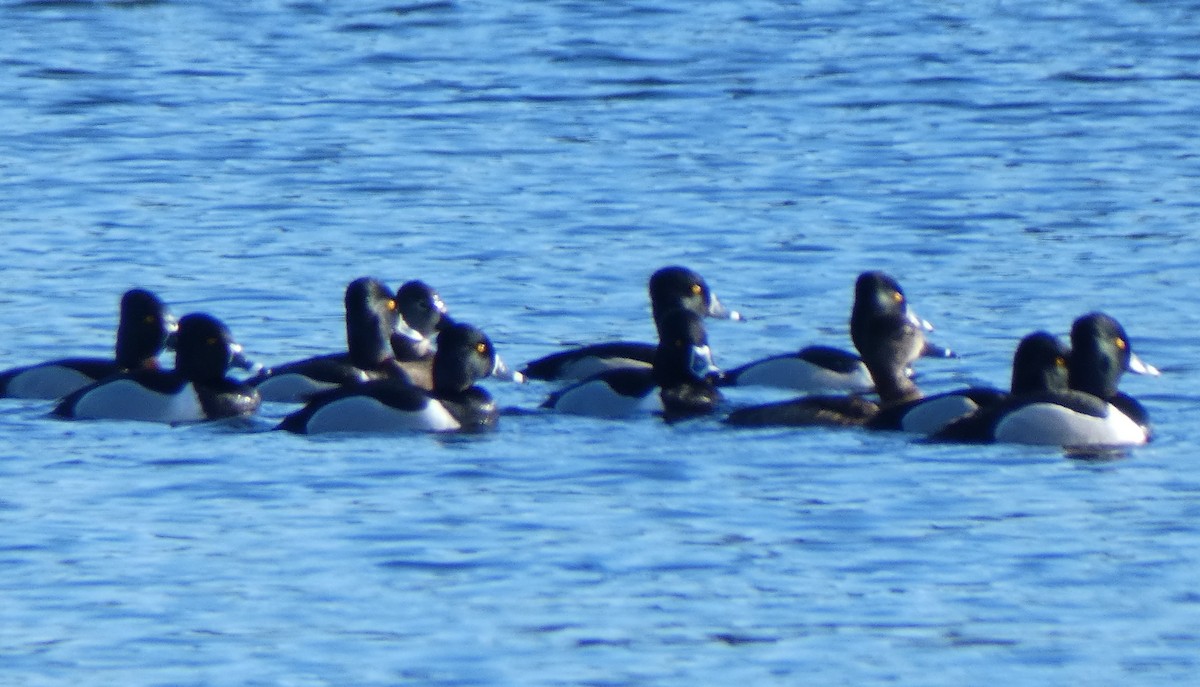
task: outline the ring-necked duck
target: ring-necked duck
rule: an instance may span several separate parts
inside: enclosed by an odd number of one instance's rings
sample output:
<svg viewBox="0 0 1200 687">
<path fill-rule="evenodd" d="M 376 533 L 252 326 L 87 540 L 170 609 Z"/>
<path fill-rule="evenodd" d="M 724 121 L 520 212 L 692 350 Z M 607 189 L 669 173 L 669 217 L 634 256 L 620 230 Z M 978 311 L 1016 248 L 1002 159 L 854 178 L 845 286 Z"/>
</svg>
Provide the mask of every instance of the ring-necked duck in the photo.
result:
<svg viewBox="0 0 1200 687">
<path fill-rule="evenodd" d="M 812 425 L 843 426 L 863 425 L 883 407 L 920 398 L 920 391 L 908 376 L 908 366 L 923 354 L 926 348 L 923 323 L 909 311 L 904 294 L 896 280 L 881 272 L 866 272 L 857 277 L 850 323 L 851 338 L 869 372 L 881 402 L 875 403 L 857 395 L 819 395 L 737 409 L 725 419 L 728 424 L 740 426 L 808 426 Z"/>
<path fill-rule="evenodd" d="M 318 392 L 376 379 L 405 376 L 405 372 L 395 360 L 391 339 L 394 332 L 403 331 L 396 295 L 380 280 L 362 276 L 347 285 L 344 298 L 346 335 L 348 352 L 323 355 L 283 364 L 265 371 L 249 381 L 267 401 L 290 403 L 303 402 Z"/>
<path fill-rule="evenodd" d="M 195 312 L 180 319 L 176 345 L 176 361 L 174 370 L 140 369 L 116 375 L 79 389 L 62 400 L 52 413 L 66 419 L 115 419 L 148 421 L 174 424 L 249 415 L 256 411 L 260 402 L 258 392 L 251 387 L 226 376 L 231 363 L 242 351 L 224 324 L 210 315 Z"/>
<path fill-rule="evenodd" d="M 439 332 L 433 367 L 433 391 L 425 390 L 398 378 L 376 380 L 353 386 L 326 391 L 315 396 L 301 409 L 285 417 L 277 428 L 297 433 L 431 431 L 474 431 L 488 429 L 496 424 L 499 414 L 494 401 L 487 391 L 475 385 L 478 380 L 489 375 L 507 379 L 519 379 L 519 373 L 510 372 L 496 353 L 490 340 L 478 328 L 456 322 Z"/>
<path fill-rule="evenodd" d="M 549 355 L 527 364 L 522 371 L 527 378 L 554 381 L 582 380 L 602 370 L 630 367 L 651 368 L 657 345 L 652 343 L 621 341 L 584 346 Z M 653 315 L 656 323 L 664 313 L 683 307 L 701 316 L 723 319 L 742 320 L 741 315 L 724 307 L 702 277 L 693 270 L 679 266 L 669 266 L 657 270 L 650 278 L 648 287 Z"/>
<path fill-rule="evenodd" d="M 1142 374 L 1159 374 L 1156 369 L 1143 363 L 1133 354 L 1125 331 L 1114 319 L 1101 313 L 1092 313 L 1075 320 L 1071 332 L 1071 349 L 1067 364 L 1069 388 L 1015 395 L 1006 401 L 949 425 L 932 438 L 939 440 L 978 442 L 998 442 L 1071 447 L 1096 447 L 1144 444 L 1151 437 L 1148 415 L 1140 403 L 1117 390 L 1117 381 L 1126 370 Z"/>
<path fill-rule="evenodd" d="M 165 305 L 155 294 L 143 289 L 132 289 L 125 292 L 121 300 L 114 359 L 96 358 L 67 358 L 11 369 L 0 374 L 0 397 L 50 400 L 57 399 L 98 380 L 128 370 L 158 368 L 158 356 L 163 350 L 176 326 Z"/>
<path fill-rule="evenodd" d="M 724 371 L 718 381 L 718 386 L 761 386 L 779 388 L 817 394 L 845 393 L 850 394 L 868 393 L 874 390 L 872 378 L 861 357 L 852 352 L 829 346 L 815 345 L 804 347 L 798 351 L 769 356 Z M 955 357 L 952 351 L 926 340 L 921 357 Z M 913 323 L 925 331 L 932 331 L 933 327 L 929 322 L 918 317 L 912 309 L 908 309 L 907 315 Z M 897 293 L 904 297 L 903 292 L 896 283 Z"/>
<path fill-rule="evenodd" d="M 1161 373 L 1156 368 L 1143 362 L 1132 350 L 1128 336 L 1122 326 L 1112 317 L 1104 313 L 1094 312 L 1080 317 L 1073 323 L 1070 336 L 1072 349 L 1069 368 L 1070 388 L 1097 396 L 1107 401 L 1140 426 L 1149 438 L 1150 428 L 1148 413 L 1140 403 L 1117 388 L 1120 378 L 1127 371 L 1135 374 L 1157 376 Z"/>
<path fill-rule="evenodd" d="M 981 412 L 981 409 L 996 405 L 1014 396 L 1052 391 L 1065 391 L 1068 387 L 1067 364 L 1069 352 L 1066 346 L 1054 336 L 1046 332 L 1035 332 L 1025 337 L 1019 342 L 1013 357 L 1010 388 L 1009 392 L 987 387 L 974 387 L 931 395 L 917 400 L 884 408 L 866 423 L 870 429 L 897 430 L 929 435 L 937 432 L 958 420 Z"/>
<path fill-rule="evenodd" d="M 682 308 L 659 314 L 657 321 L 660 340 L 655 349 L 652 367 L 629 367 L 604 370 L 554 393 L 541 406 L 565 413 L 605 418 L 625 417 L 641 412 L 661 410 L 669 420 L 712 412 L 721 398 L 712 381 L 712 376 L 720 371 L 713 363 L 702 318 L 693 311 Z"/>
<path fill-rule="evenodd" d="M 396 292 L 396 299 L 400 316 L 407 329 L 391 334 L 391 345 L 395 359 L 413 384 L 428 389 L 432 389 L 432 370 L 434 354 L 433 336 L 444 328 L 454 323 L 446 306 L 437 291 L 423 281 L 413 280 L 402 285 Z"/>
</svg>

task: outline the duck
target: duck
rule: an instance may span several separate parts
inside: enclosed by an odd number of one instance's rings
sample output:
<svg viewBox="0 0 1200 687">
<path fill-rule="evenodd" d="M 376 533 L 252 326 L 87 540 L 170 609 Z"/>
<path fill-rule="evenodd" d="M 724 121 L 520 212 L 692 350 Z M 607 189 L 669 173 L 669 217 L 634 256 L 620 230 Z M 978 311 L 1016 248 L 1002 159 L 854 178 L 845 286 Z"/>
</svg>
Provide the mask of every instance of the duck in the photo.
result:
<svg viewBox="0 0 1200 687">
<path fill-rule="evenodd" d="M 859 394 L 831 394 L 804 396 L 796 399 L 739 408 L 730 413 L 724 420 L 727 425 L 740 426 L 864 426 L 880 409 L 921 398 L 921 392 L 908 374 L 908 367 L 923 354 L 927 345 L 924 325 L 909 309 L 904 291 L 893 277 L 881 271 L 868 271 L 857 276 L 850 322 L 851 338 L 871 376 L 873 386 L 880 400 L 875 402 Z"/>
<path fill-rule="evenodd" d="M 347 351 L 308 358 L 279 365 L 265 370 L 247 381 L 258 390 L 264 401 L 284 403 L 302 403 L 319 392 L 382 378 L 408 378 L 405 370 L 397 361 L 393 350 L 392 335 L 398 331 L 403 332 L 411 342 L 423 338 L 421 334 L 402 325 L 397 297 L 385 283 L 373 277 L 360 277 L 349 283 L 345 291 L 344 298 Z"/>
<path fill-rule="evenodd" d="M 1022 338 L 1014 352 L 1009 392 L 990 387 L 972 387 L 932 395 L 883 409 L 867 421 L 866 426 L 871 429 L 896 430 L 928 435 L 933 435 L 957 420 L 979 413 L 984 409 L 998 404 L 1011 397 L 1036 393 L 1068 390 L 1067 362 L 1069 357 L 1069 350 L 1064 343 L 1048 332 L 1036 331 Z"/>
<path fill-rule="evenodd" d="M 1129 337 L 1121 324 L 1114 317 L 1102 312 L 1090 312 L 1073 321 L 1070 336 L 1072 349 L 1069 366 L 1070 388 L 1096 396 L 1108 402 L 1143 429 L 1148 441 L 1152 434 L 1148 412 L 1140 403 L 1118 389 L 1119 380 L 1125 372 L 1149 376 L 1160 376 L 1160 370 L 1144 361 L 1132 351 Z"/>
<path fill-rule="evenodd" d="M 600 371 L 551 394 L 540 407 L 562 413 L 612 419 L 628 417 L 644 412 L 660 412 L 669 420 L 711 413 L 722 399 L 712 379 L 721 371 L 714 363 L 702 316 L 687 308 L 678 308 L 669 312 L 660 313 L 656 321 L 659 337 L 651 367 L 618 367 Z"/>
<path fill-rule="evenodd" d="M 994 442 L 1081 448 L 1136 446 L 1146 443 L 1153 437 L 1148 414 L 1139 402 L 1118 390 L 1117 383 L 1125 371 L 1156 376 L 1158 369 L 1145 363 L 1133 353 L 1125 330 L 1115 319 L 1105 313 L 1093 312 L 1077 318 L 1071 327 L 1066 389 L 1060 383 L 1043 390 L 1013 395 L 1008 400 L 952 423 L 932 436 L 933 440 L 979 443 Z"/>
<path fill-rule="evenodd" d="M 176 424 L 252 415 L 260 406 L 260 397 L 255 388 L 226 376 L 235 357 L 243 352 L 241 346 L 235 342 L 228 328 L 218 319 L 206 313 L 193 313 L 180 318 L 176 341 L 175 364 L 174 370 L 138 369 L 111 376 L 84 387 L 64 397 L 51 413 L 61 419 L 101 419 L 132 420 Z"/>
<path fill-rule="evenodd" d="M 759 386 L 791 390 L 813 394 L 864 394 L 874 391 L 874 384 L 870 372 L 860 356 L 844 349 L 823 345 L 810 345 L 795 351 L 772 355 L 725 370 L 717 381 L 720 387 L 736 387 Z M 927 339 L 920 357 L 931 358 L 949 358 L 958 356 L 951 350 Z M 929 321 L 920 319 L 910 307 L 908 315 L 912 322 L 928 333 L 935 329 Z"/>
<path fill-rule="evenodd" d="M 478 328 L 465 323 L 455 323 L 445 326 L 437 336 L 432 373 L 433 389 L 426 390 L 400 377 L 370 380 L 357 385 L 332 389 L 313 396 L 303 408 L 288 415 L 280 422 L 277 429 L 300 434 L 319 434 L 335 432 L 376 433 L 415 431 L 440 432 L 477 432 L 495 428 L 500 414 L 492 395 L 475 383 L 489 376 L 520 382 L 518 373 L 511 372 L 496 352 L 491 340 Z"/>
<path fill-rule="evenodd" d="M 631 367 L 648 369 L 652 367 L 657 348 L 657 343 L 618 341 L 584 346 L 555 353 L 527 363 L 521 371 L 526 378 L 547 381 L 580 381 L 604 370 Z M 745 319 L 740 313 L 725 307 L 700 274 L 687 267 L 673 265 L 657 269 L 649 279 L 648 288 L 653 316 L 656 321 L 665 313 L 680 308 L 685 308 L 703 317 L 739 321 Z"/>
<path fill-rule="evenodd" d="M 432 370 L 434 355 L 434 338 L 439 331 L 454 323 L 443 300 L 437 290 L 422 280 L 410 280 L 396 290 L 396 299 L 402 326 L 391 334 L 390 341 L 394 358 L 413 384 L 426 389 L 432 389 Z"/>
<path fill-rule="evenodd" d="M 114 358 L 82 357 L 60 359 L 11 369 L 0 373 L 0 397 L 46 400 L 58 399 L 99 380 L 126 371 L 159 368 L 159 357 L 178 325 L 166 306 L 153 292 L 138 287 L 126 291 L 121 297 Z"/>
</svg>

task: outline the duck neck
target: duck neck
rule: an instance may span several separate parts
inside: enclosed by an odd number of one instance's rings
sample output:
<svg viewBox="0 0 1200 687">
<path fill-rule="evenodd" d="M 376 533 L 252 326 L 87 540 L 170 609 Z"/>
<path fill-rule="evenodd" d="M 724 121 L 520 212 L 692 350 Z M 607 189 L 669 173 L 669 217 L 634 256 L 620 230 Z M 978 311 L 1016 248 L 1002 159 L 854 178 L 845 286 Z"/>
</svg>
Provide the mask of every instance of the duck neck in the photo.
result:
<svg viewBox="0 0 1200 687">
<path fill-rule="evenodd" d="M 922 397 L 920 390 L 908 376 L 906 368 L 902 365 L 898 368 L 893 365 L 880 366 L 867 363 L 867 367 L 870 372 L 882 404 L 886 406 L 916 400 Z"/>
<path fill-rule="evenodd" d="M 1114 360 L 1086 347 L 1072 351 L 1069 366 L 1069 385 L 1071 389 L 1088 393 L 1103 399 L 1109 399 L 1117 394 L 1117 383 L 1123 370 L 1117 369 Z"/>
</svg>

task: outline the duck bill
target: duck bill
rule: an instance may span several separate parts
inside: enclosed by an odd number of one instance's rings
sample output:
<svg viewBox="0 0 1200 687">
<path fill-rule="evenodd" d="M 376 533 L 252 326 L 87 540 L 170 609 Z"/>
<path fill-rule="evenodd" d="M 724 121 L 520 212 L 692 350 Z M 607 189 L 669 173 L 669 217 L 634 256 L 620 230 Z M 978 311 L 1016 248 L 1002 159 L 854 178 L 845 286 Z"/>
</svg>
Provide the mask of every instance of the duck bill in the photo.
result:
<svg viewBox="0 0 1200 687">
<path fill-rule="evenodd" d="M 245 355 L 243 347 L 239 344 L 234 344 L 230 346 L 231 354 L 230 366 L 247 371 L 252 375 L 260 372 L 265 368 L 262 364 L 249 358 Z"/>
<path fill-rule="evenodd" d="M 906 308 L 905 313 L 906 318 L 910 324 L 919 329 L 926 332 L 934 331 L 934 326 L 929 321 L 919 317 L 912 309 Z"/>
<path fill-rule="evenodd" d="M 918 357 L 933 358 L 956 358 L 959 356 L 955 352 L 948 348 L 927 340 L 926 340 Z M 930 332 L 934 331 L 934 327 L 929 321 L 922 318 L 911 308 L 905 308 L 905 317 L 908 323 L 915 328 L 923 332 Z"/>
<path fill-rule="evenodd" d="M 926 341 L 919 357 L 932 358 L 957 358 L 958 354 L 951 349 L 939 345 L 933 342 Z"/>
<path fill-rule="evenodd" d="M 513 370 L 506 365 L 499 355 L 493 357 L 493 369 L 490 376 L 507 381 L 518 383 L 524 383 L 525 377 L 521 372 Z"/>
<path fill-rule="evenodd" d="M 745 321 L 744 317 L 739 311 L 727 309 L 720 301 L 714 292 L 710 298 L 710 303 L 708 309 L 705 314 L 710 317 L 717 319 L 727 319 L 737 321 Z"/>
<path fill-rule="evenodd" d="M 434 327 L 434 331 L 441 331 L 456 324 L 455 320 L 449 315 L 448 308 L 439 295 L 433 294 L 432 301 L 434 306 L 439 315 L 438 319 Z"/>
<path fill-rule="evenodd" d="M 172 315 L 169 314 L 164 317 L 164 327 L 166 331 L 166 336 L 164 340 L 164 348 L 172 351 L 176 350 L 178 339 L 178 319 Z"/>
<path fill-rule="evenodd" d="M 1131 354 L 1128 365 L 1127 370 L 1132 373 L 1140 375 L 1157 376 L 1161 374 L 1160 370 L 1152 365 L 1148 364 L 1143 361 L 1135 354 Z"/>
</svg>

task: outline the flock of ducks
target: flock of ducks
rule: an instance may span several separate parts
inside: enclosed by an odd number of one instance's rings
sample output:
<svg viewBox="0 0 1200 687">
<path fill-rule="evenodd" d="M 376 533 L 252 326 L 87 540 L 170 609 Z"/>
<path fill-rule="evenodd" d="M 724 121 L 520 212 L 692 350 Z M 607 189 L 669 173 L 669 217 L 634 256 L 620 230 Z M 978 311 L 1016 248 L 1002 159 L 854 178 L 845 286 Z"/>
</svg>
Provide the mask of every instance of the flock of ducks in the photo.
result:
<svg viewBox="0 0 1200 687">
<path fill-rule="evenodd" d="M 1073 322 L 1069 347 L 1048 332 L 1034 332 L 1021 340 L 1014 355 L 1009 389 L 974 387 L 925 396 L 912 379 L 912 365 L 922 357 L 953 355 L 925 338 L 930 325 L 916 316 L 897 280 L 881 272 L 865 272 L 857 278 L 849 329 L 856 352 L 816 345 L 723 370 L 714 365 L 704 318 L 742 319 L 720 303 L 699 273 L 673 265 L 653 273 L 648 287 L 658 342 L 610 342 L 556 352 L 513 371 L 502 362 L 489 338 L 476 327 L 453 320 L 434 288 L 411 280 L 395 292 L 379 279 L 364 277 L 350 282 L 345 291 L 346 350 L 264 368 L 247 359 L 225 325 L 207 313 L 193 313 L 174 321 L 164 303 L 150 291 L 134 288 L 122 296 L 114 359 L 64 358 L 0 372 L 0 397 L 56 400 L 52 415 L 65 419 L 125 419 L 175 424 L 253 415 L 263 402 L 299 404 L 276 428 L 296 433 L 426 431 L 476 431 L 493 427 L 501 414 L 493 397 L 477 383 L 485 377 L 560 383 L 541 406 L 545 411 L 613 418 L 655 411 L 669 421 L 719 413 L 728 426 L 852 426 L 917 433 L 935 440 L 966 442 L 1007 442 L 1084 448 L 1143 444 L 1152 436 L 1146 409 L 1116 388 L 1123 373 L 1158 374 L 1134 355 L 1122 325 L 1103 313 L 1089 313 Z M 771 386 L 799 392 L 797 399 L 725 410 L 722 387 Z M 175 350 L 175 367 L 165 370 L 158 362 L 163 349 Z M 229 376 L 234 367 L 245 372 L 239 379 Z"/>
</svg>

